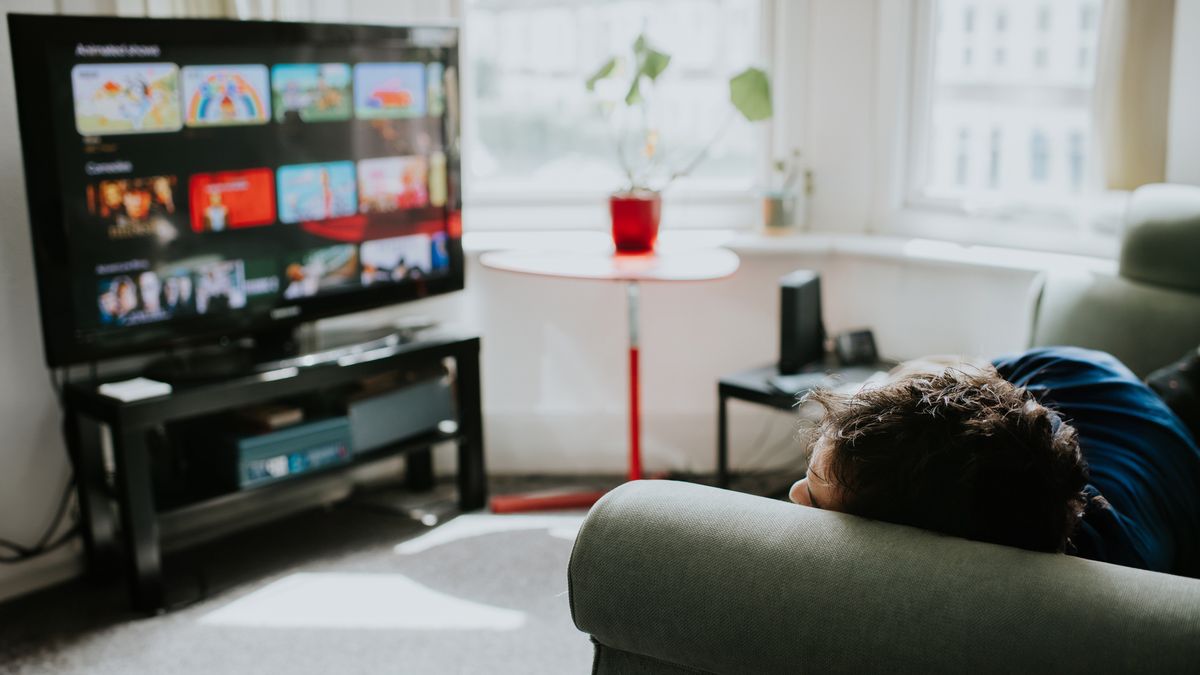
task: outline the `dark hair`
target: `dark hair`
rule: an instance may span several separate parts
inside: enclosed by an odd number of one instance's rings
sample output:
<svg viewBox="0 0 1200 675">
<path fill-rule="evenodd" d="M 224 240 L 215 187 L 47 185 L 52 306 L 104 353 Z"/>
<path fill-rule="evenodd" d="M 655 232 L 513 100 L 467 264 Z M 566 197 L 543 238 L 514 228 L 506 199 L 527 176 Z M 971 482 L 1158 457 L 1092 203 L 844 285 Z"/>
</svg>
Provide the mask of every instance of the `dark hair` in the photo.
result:
<svg viewBox="0 0 1200 675">
<path fill-rule="evenodd" d="M 1083 490 L 1089 475 L 1073 429 L 1035 399 L 1031 393 L 1004 380 L 994 372 L 949 370 L 940 374 L 912 376 L 847 396 L 820 389 L 807 397 L 826 408 L 816 432 L 827 441 L 826 478 L 844 491 L 846 512 L 875 519 L 933 530 L 951 535 L 1039 551 L 1063 551 L 1086 505 Z"/>
</svg>

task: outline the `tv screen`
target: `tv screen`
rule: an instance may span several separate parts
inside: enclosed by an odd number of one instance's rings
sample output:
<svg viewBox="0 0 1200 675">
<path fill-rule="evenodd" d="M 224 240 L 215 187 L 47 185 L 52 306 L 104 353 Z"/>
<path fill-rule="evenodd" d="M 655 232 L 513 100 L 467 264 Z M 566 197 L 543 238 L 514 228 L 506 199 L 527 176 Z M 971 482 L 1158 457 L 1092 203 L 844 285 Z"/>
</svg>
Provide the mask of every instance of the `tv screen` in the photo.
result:
<svg viewBox="0 0 1200 675">
<path fill-rule="evenodd" d="M 9 23 L 47 362 L 55 366 L 275 329 L 295 323 L 463 288 L 458 149 L 458 30 L 451 27 L 397 27 L 198 20 L 169 20 L 9 15 Z"/>
</svg>

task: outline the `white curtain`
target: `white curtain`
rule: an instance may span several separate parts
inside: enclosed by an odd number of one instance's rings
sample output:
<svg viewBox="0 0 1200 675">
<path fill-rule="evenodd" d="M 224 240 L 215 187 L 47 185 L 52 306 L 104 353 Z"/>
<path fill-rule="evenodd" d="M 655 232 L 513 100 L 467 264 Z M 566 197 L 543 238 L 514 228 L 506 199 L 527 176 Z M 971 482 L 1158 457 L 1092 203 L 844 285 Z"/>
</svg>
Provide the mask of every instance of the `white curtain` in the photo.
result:
<svg viewBox="0 0 1200 675">
<path fill-rule="evenodd" d="M 1148 183 L 1161 182 L 1165 180 L 1172 39 L 1174 22 L 1175 0 L 1105 0 L 1098 53 L 1094 107 L 1096 144 L 1104 185 L 1107 189 L 1131 190 Z"/>
<path fill-rule="evenodd" d="M 318 21 L 360 23 L 399 23 L 440 21 L 460 19 L 462 12 L 462 0 L 110 0 L 112 4 L 111 12 L 123 16 L 141 16 L 161 18 L 223 18 L 300 21 Z"/>
</svg>

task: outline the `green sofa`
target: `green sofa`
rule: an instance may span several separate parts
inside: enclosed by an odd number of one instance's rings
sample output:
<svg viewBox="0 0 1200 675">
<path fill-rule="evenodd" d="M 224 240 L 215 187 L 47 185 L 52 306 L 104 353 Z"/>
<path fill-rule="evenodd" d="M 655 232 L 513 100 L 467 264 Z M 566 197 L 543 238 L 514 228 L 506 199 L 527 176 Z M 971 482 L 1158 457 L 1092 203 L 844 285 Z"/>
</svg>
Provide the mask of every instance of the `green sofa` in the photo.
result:
<svg viewBox="0 0 1200 675">
<path fill-rule="evenodd" d="M 593 507 L 578 535 L 568 569 L 571 612 L 578 629 L 593 636 L 596 674 L 677 673 L 1066 672 L 1200 673 L 1200 580 L 1142 571 L 1052 554 L 1032 553 L 701 486 L 665 481 L 640 481 L 615 489 Z M 1143 375 L 1200 346 L 1200 188 L 1149 186 L 1133 194 L 1117 277 L 1050 274 L 1039 281 L 1032 345 L 1071 344 L 1110 351 Z"/>
<path fill-rule="evenodd" d="M 1200 668 L 1200 580 L 976 542 L 699 485 L 667 481 L 638 481 L 618 487 L 594 506 L 578 534 L 569 566 L 569 596 L 576 627 L 592 636 L 595 647 L 594 674 L 646 673 L 1079 672 L 1196 673 Z"/>
<path fill-rule="evenodd" d="M 1176 185 L 1149 185 L 1136 190 L 1130 198 L 1117 276 L 1052 271 L 1041 278 L 1035 304 L 1030 346 L 1071 345 L 1102 350 L 1115 355 L 1141 378 L 1200 346 L 1200 188 Z"/>
</svg>

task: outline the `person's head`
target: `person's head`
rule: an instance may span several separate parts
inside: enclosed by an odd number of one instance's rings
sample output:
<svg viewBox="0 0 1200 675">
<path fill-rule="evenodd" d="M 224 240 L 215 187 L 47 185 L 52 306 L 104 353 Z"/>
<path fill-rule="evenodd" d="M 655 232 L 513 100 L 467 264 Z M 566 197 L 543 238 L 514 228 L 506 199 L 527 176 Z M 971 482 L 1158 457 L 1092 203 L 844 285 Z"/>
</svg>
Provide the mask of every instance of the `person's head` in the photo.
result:
<svg viewBox="0 0 1200 675">
<path fill-rule="evenodd" d="M 1021 387 L 1016 387 L 991 370 L 947 370 L 938 374 L 914 375 L 845 397 L 822 389 L 808 397 L 825 408 L 812 445 L 808 475 L 792 487 L 791 498 L 795 502 L 967 538 L 1040 551 L 1062 551 L 1082 515 L 1087 470 L 1073 429 Z"/>
<path fill-rule="evenodd" d="M 123 191 L 121 183 L 114 181 L 105 181 L 100 184 L 100 189 L 103 206 L 110 211 L 115 211 L 121 207 L 123 200 Z"/>
<path fill-rule="evenodd" d="M 160 303 L 161 283 L 157 274 L 151 271 L 145 271 L 138 277 L 142 306 L 148 311 L 155 312 L 160 309 Z"/>
<path fill-rule="evenodd" d="M 155 198 L 160 204 L 167 206 L 173 205 L 173 201 L 172 186 L 170 180 L 164 176 L 160 176 L 153 179 L 153 190 Z"/>
<path fill-rule="evenodd" d="M 150 202 L 149 192 L 138 190 L 128 190 L 123 193 L 123 204 L 127 215 L 131 218 L 138 220 L 142 219 L 148 214 Z"/>
</svg>

